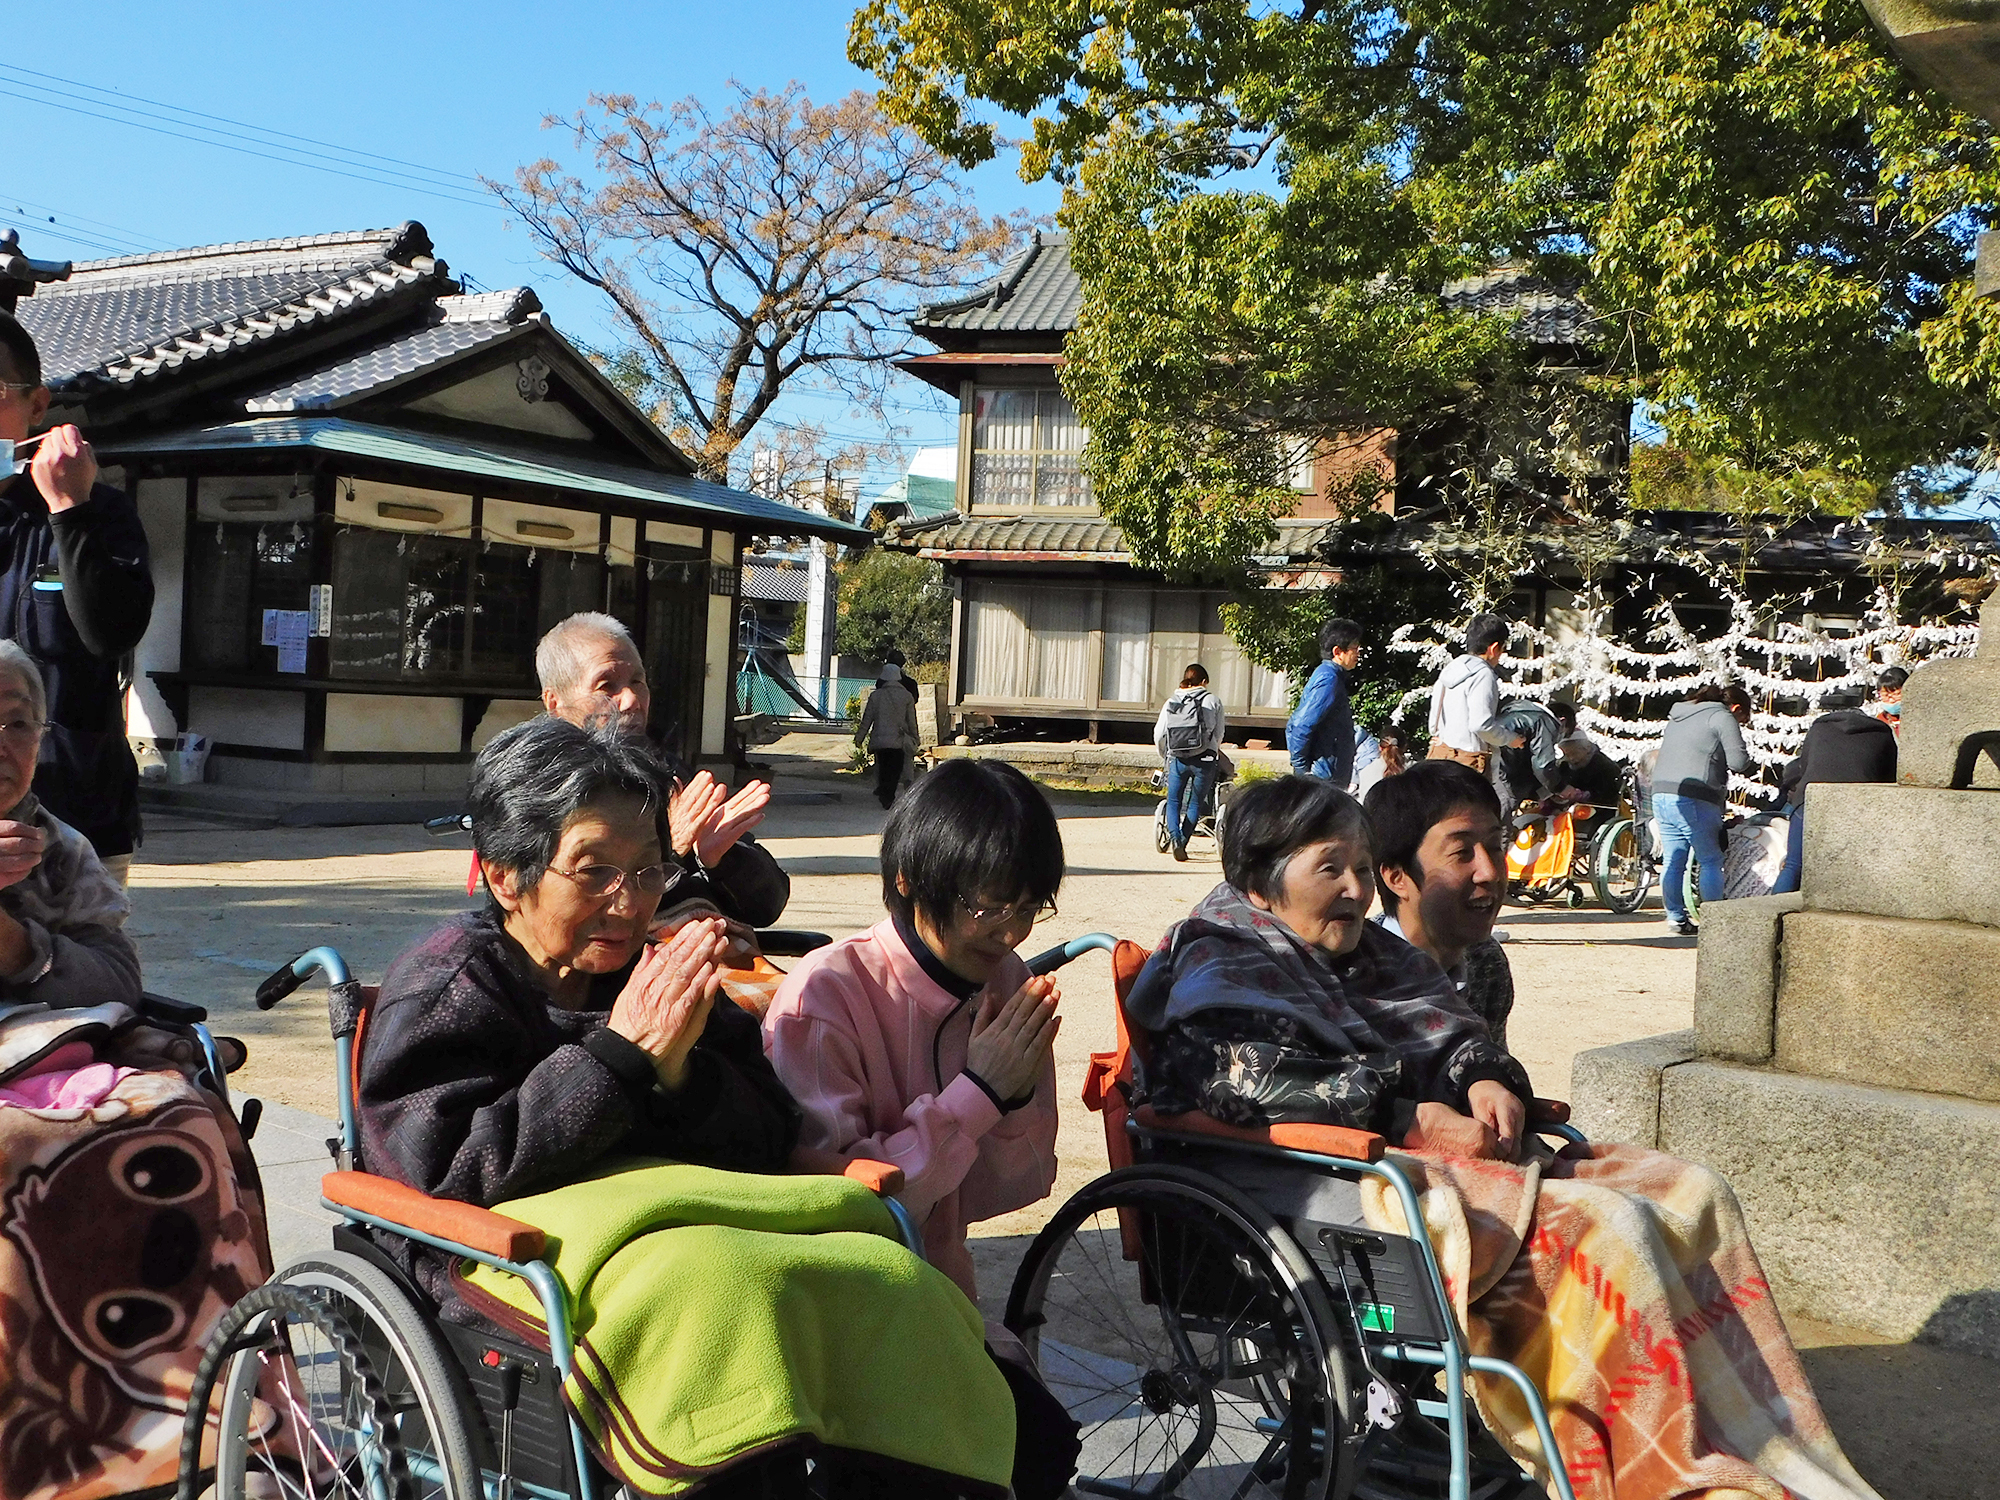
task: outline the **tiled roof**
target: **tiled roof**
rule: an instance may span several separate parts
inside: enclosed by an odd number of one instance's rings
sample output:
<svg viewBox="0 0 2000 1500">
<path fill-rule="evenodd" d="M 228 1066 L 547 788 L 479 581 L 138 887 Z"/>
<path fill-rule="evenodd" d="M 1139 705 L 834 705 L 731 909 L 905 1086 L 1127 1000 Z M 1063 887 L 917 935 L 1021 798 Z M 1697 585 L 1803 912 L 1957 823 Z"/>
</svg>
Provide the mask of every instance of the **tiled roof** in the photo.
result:
<svg viewBox="0 0 2000 1500">
<path fill-rule="evenodd" d="M 997 277 L 962 298 L 925 305 L 912 320 L 912 327 L 919 332 L 934 330 L 1025 333 L 1030 332 L 1065 333 L 1074 328 L 1082 297 L 1081 283 L 1071 266 L 1066 235 L 1037 233 L 1024 250 L 1008 261 Z"/>
<path fill-rule="evenodd" d="M 775 602 L 806 602 L 808 595 L 811 575 L 807 569 L 750 564 L 743 568 L 742 593 L 745 598 Z"/>
<path fill-rule="evenodd" d="M 1117 524 L 1093 515 L 1074 518 L 1023 515 L 1018 517 L 968 516 L 954 510 L 944 517 L 892 525 L 883 535 L 883 546 L 933 557 L 976 557 L 1038 559 L 1069 558 L 1128 563 L 1132 556 Z M 1332 523 L 1324 519 L 1288 519 L 1275 522 L 1279 534 L 1272 560 L 1311 558 L 1315 543 Z"/>
<path fill-rule="evenodd" d="M 1485 273 L 1445 284 L 1440 295 L 1446 306 L 1458 312 L 1477 312 L 1490 316 L 1519 318 L 1518 331 L 1529 344 L 1547 346 L 1575 346 L 1594 340 L 1592 312 L 1572 288 L 1565 288 L 1522 267 L 1502 266 Z"/>
<path fill-rule="evenodd" d="M 358 395 L 392 386 L 464 351 L 514 331 L 542 309 L 533 290 L 518 288 L 505 291 L 437 298 L 433 324 L 245 398 L 243 408 L 252 413 L 272 413 L 331 409 Z"/>
<path fill-rule="evenodd" d="M 212 361 L 305 325 L 333 319 L 417 289 L 434 294 L 448 275 L 422 226 L 412 221 L 390 229 L 235 243 L 78 263 L 68 281 L 49 285 L 22 302 L 18 314 L 38 341 L 48 382 L 61 399 L 146 380 L 194 361 Z"/>
</svg>

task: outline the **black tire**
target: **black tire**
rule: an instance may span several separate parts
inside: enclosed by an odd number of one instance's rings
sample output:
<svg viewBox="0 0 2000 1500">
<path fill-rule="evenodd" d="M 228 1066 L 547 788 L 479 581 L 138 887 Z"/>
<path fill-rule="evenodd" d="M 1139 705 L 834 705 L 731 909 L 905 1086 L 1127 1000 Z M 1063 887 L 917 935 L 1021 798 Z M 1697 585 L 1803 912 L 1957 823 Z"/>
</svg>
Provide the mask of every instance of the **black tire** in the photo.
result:
<svg viewBox="0 0 2000 1500">
<path fill-rule="evenodd" d="M 1167 815 L 1167 803 L 1163 800 L 1156 804 L 1154 819 L 1154 831 L 1156 852 L 1165 853 L 1169 850 L 1171 843 Z"/>
<path fill-rule="evenodd" d="M 411 1463 L 415 1500 L 483 1500 L 481 1469 L 474 1434 L 471 1393 L 456 1362 L 433 1327 L 394 1278 L 360 1256 L 334 1249 L 297 1260 L 275 1273 L 274 1282 L 310 1289 L 326 1298 L 354 1324 L 397 1417 L 400 1441 Z"/>
<path fill-rule="evenodd" d="M 260 1493 L 275 1491 L 286 1500 L 416 1500 L 392 1405 L 352 1320 L 319 1291 L 272 1282 L 240 1299 L 219 1321 L 196 1372 L 183 1429 L 176 1500 L 194 1500 L 207 1476 L 200 1467 L 207 1412 L 218 1387 L 222 1397 L 213 1482 L 213 1500 L 244 1500 L 247 1477 L 256 1476 Z"/>
<path fill-rule="evenodd" d="M 1593 884 L 1598 900 L 1611 911 L 1627 914 L 1637 911 L 1650 893 L 1654 876 L 1653 866 L 1646 856 L 1644 831 L 1634 819 L 1619 819 L 1603 829 L 1593 842 L 1591 862 Z"/>
<path fill-rule="evenodd" d="M 1351 1481 L 1356 1401 L 1329 1295 L 1311 1262 L 1270 1214 L 1230 1187 L 1202 1173 L 1169 1166 L 1136 1166 L 1100 1177 L 1071 1198 L 1031 1244 L 1013 1283 L 1004 1321 L 1034 1355 L 1044 1380 L 1083 1430 L 1076 1488 L 1080 1493 L 1154 1500 L 1313 1500 L 1346 1495 Z M 1121 1220 L 1143 1225 L 1139 1260 L 1123 1258 Z M 1174 1292 L 1164 1303 L 1152 1294 L 1167 1287 Z"/>
</svg>

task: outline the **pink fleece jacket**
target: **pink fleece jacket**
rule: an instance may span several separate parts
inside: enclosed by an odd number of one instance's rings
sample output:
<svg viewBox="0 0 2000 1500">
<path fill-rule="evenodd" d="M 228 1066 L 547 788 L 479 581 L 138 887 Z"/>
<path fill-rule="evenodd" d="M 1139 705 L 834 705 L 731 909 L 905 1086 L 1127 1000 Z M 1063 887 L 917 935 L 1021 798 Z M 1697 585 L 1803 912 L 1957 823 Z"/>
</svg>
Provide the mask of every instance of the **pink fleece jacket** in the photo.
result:
<svg viewBox="0 0 2000 1500">
<path fill-rule="evenodd" d="M 902 1168 L 907 1182 L 899 1198 L 922 1226 L 927 1258 L 975 1298 L 973 1264 L 965 1243 L 966 1226 L 1047 1197 L 1055 1182 L 1057 1117 L 1053 1064 L 1040 1079 L 1030 1102 L 1004 1115 L 964 1069 L 971 1022 L 981 997 L 961 1003 L 926 975 L 888 919 L 875 927 L 809 955 L 787 976 L 765 1018 L 765 1049 L 774 1067 L 805 1113 L 801 1141 L 809 1146 L 887 1161 Z M 988 987 L 1009 996 L 1028 978 L 1026 964 L 1013 954 Z"/>
</svg>

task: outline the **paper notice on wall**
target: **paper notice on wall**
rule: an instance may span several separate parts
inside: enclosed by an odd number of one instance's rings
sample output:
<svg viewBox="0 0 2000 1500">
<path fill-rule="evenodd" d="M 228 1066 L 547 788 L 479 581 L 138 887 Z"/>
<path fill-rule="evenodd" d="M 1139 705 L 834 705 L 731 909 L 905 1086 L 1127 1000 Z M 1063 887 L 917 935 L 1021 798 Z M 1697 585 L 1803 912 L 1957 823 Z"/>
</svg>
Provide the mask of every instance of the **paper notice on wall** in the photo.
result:
<svg viewBox="0 0 2000 1500">
<path fill-rule="evenodd" d="M 332 614 L 332 584 L 316 584 L 310 586 L 311 636 L 321 638 L 330 637 Z"/>
<path fill-rule="evenodd" d="M 312 612 L 308 610 L 263 610 L 261 642 L 277 649 L 277 672 L 303 674 L 306 670 L 306 648 L 311 626 Z"/>
</svg>

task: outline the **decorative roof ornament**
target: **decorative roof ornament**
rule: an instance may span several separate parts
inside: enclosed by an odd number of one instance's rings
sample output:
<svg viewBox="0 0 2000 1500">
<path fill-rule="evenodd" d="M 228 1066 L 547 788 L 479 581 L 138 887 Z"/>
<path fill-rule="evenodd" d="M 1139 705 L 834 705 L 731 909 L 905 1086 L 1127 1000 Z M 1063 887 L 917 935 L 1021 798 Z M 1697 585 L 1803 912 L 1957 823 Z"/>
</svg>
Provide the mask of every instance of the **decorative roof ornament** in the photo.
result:
<svg viewBox="0 0 2000 1500">
<path fill-rule="evenodd" d="M 549 390 L 549 378 L 553 368 L 539 355 L 530 355 L 516 362 L 517 377 L 516 386 L 521 399 L 528 404 L 535 404 L 547 399 Z"/>
</svg>

